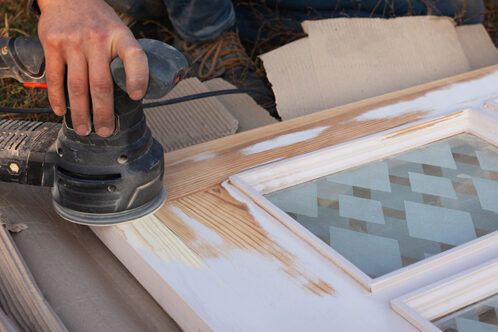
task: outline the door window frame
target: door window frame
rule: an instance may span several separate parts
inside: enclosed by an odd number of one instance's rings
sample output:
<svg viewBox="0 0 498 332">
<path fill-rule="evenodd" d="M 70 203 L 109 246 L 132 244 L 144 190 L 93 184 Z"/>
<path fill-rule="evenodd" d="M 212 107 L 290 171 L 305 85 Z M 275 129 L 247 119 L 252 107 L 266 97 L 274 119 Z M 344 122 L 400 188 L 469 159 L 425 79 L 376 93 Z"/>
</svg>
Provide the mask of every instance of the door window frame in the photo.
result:
<svg viewBox="0 0 498 332">
<path fill-rule="evenodd" d="M 278 220 L 331 260 L 369 291 L 374 292 L 425 272 L 433 268 L 474 253 L 498 243 L 498 230 L 458 246 L 376 278 L 371 278 L 334 249 L 313 234 L 298 222 L 268 200 L 263 195 L 341 171 L 362 165 L 459 134 L 468 133 L 478 137 L 498 147 L 498 117 L 493 111 L 466 109 L 461 111 L 450 113 L 427 120 L 417 122 L 366 137 L 312 152 L 283 161 L 259 167 L 231 176 L 229 181 Z"/>
</svg>

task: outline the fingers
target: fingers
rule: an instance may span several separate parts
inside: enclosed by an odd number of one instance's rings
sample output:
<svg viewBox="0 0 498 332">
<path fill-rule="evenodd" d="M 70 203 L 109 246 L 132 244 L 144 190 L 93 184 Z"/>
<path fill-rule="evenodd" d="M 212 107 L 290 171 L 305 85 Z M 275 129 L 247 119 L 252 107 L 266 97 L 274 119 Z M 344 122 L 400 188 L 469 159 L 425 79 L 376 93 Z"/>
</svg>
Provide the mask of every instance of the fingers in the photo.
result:
<svg viewBox="0 0 498 332">
<path fill-rule="evenodd" d="M 65 64 L 65 60 L 59 52 L 54 50 L 49 47 L 46 47 L 46 79 L 48 87 L 48 95 L 49 101 L 55 114 L 62 117 L 66 111 L 66 103 L 64 91 Z"/>
<path fill-rule="evenodd" d="M 147 58 L 142 49 L 129 30 L 123 29 L 117 29 L 111 39 L 94 30 L 88 39 L 75 38 L 72 40 L 51 38 L 59 42 L 44 49 L 47 61 L 46 68 L 50 102 L 56 114 L 63 115 L 66 111 L 66 103 L 64 91 L 64 77 L 67 63 L 67 89 L 71 111 L 71 117 L 74 130 L 80 135 L 88 135 L 92 128 L 90 112 L 90 97 L 92 101 L 93 124 L 97 134 L 104 137 L 109 136 L 114 132 L 113 83 L 109 65 L 112 56 L 118 55 L 123 61 L 125 69 L 127 90 L 131 99 L 138 100 L 143 98 L 147 88 L 149 76 Z"/>
<path fill-rule="evenodd" d="M 125 33 L 117 41 L 116 50 L 118 55 L 123 61 L 126 74 L 126 83 L 128 94 L 131 99 L 138 100 L 144 97 L 148 84 L 149 72 L 147 58 L 140 45 L 130 33 Z"/>
<path fill-rule="evenodd" d="M 89 110 L 88 79 L 88 72 L 86 59 L 82 53 L 77 49 L 72 49 L 66 56 L 67 66 L 67 85 L 70 102 L 71 112 L 71 118 L 74 129 L 78 135 L 86 136 L 91 132 L 91 124 Z"/>
<path fill-rule="evenodd" d="M 106 137 L 111 135 L 114 131 L 114 120 L 113 97 L 113 82 L 109 67 L 110 58 L 100 50 L 92 49 L 89 55 L 89 71 L 90 91 L 92 100 L 93 122 L 95 130 L 98 135 Z"/>
</svg>

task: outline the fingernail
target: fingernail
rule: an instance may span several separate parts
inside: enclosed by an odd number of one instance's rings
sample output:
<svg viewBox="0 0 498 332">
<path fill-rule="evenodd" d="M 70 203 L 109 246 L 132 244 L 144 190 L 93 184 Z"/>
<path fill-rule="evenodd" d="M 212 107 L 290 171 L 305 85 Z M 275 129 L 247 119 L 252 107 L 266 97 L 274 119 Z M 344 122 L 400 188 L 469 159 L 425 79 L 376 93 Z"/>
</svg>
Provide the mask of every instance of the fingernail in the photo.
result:
<svg viewBox="0 0 498 332">
<path fill-rule="evenodd" d="M 76 128 L 76 133 L 81 136 L 88 136 L 90 132 L 89 126 L 85 125 L 81 125 Z"/>
<path fill-rule="evenodd" d="M 131 99 L 135 100 L 139 100 L 139 99 L 143 98 L 144 94 L 145 93 L 141 90 L 137 89 L 138 90 L 133 90 L 129 95 Z"/>
<path fill-rule="evenodd" d="M 53 110 L 55 114 L 59 116 L 63 116 L 65 112 L 61 107 L 54 107 Z"/>
<path fill-rule="evenodd" d="M 99 136 L 106 137 L 110 136 L 113 132 L 114 131 L 110 128 L 106 127 L 102 127 L 97 130 L 97 133 Z"/>
</svg>

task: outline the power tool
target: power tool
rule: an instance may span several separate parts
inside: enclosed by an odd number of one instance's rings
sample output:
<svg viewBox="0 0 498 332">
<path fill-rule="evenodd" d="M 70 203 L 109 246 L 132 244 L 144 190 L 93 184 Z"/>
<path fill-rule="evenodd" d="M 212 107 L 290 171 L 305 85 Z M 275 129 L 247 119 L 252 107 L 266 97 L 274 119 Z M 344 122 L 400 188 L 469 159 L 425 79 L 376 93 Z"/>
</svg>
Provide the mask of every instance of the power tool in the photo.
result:
<svg viewBox="0 0 498 332">
<path fill-rule="evenodd" d="M 126 91 L 126 79 L 123 62 L 118 57 L 111 62 L 110 67 L 114 83 L 114 102 L 115 132 L 109 137 L 99 137 L 93 128 L 88 136 L 78 136 L 72 127 L 70 106 L 62 123 L 53 123 L 7 120 L 0 120 L 0 181 L 52 187 L 51 191 L 55 210 L 64 218 L 73 222 L 89 225 L 111 225 L 133 220 L 155 212 L 164 202 L 167 194 L 163 184 L 164 162 L 163 148 L 152 136 L 144 115 L 142 102 L 130 99 Z M 28 86 L 45 86 L 45 61 L 41 44 L 36 37 L 8 37 L 0 39 L 0 78 L 12 77 Z M 156 40 L 140 38 L 139 42 L 147 56 L 150 74 L 148 87 L 145 98 L 159 98 L 167 94 L 185 74 L 188 63 L 184 56 L 173 47 Z"/>
</svg>

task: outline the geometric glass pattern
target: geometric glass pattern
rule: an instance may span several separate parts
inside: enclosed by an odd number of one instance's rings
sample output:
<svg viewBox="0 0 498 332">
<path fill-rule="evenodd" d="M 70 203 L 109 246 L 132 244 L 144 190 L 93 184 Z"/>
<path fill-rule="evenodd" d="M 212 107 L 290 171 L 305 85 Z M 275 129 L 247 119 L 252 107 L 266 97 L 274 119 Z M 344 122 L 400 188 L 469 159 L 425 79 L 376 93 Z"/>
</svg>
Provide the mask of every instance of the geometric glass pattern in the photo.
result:
<svg viewBox="0 0 498 332">
<path fill-rule="evenodd" d="M 444 332 L 498 332 L 498 294 L 497 294 L 476 303 L 472 304 L 446 316 L 438 319 L 432 322 L 434 324 L 441 330 Z"/>
<path fill-rule="evenodd" d="M 361 166 L 343 171 L 267 194 L 266 198 L 297 221 L 372 278 L 378 277 L 492 232 L 498 230 L 498 148 L 470 134 L 461 134 Z"/>
</svg>

